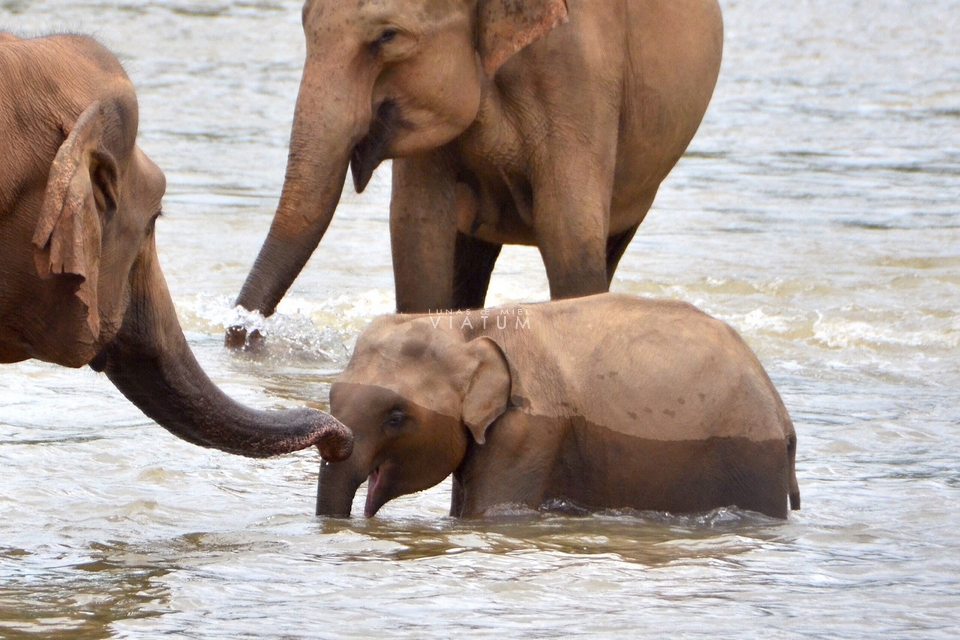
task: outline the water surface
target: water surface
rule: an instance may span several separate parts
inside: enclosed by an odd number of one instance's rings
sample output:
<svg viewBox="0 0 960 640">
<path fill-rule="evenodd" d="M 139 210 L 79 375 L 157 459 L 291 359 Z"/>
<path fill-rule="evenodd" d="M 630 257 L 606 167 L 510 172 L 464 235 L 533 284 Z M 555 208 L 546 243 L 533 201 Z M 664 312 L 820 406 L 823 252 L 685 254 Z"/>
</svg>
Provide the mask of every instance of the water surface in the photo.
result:
<svg viewBox="0 0 960 640">
<path fill-rule="evenodd" d="M 458 522 L 447 517 L 449 485 L 389 503 L 375 519 L 325 520 L 313 517 L 318 457 L 310 451 L 271 460 L 249 460 L 190 446 L 147 420 L 100 375 L 32 362 L 0 367 L 0 637 L 223 638 L 782 637 L 954 637 L 960 624 L 960 319 L 960 13 L 950 0 L 792 3 L 725 0 L 726 53 L 713 104 L 689 152 L 670 176 L 620 266 L 614 290 L 689 300 L 734 325 L 761 357 L 796 422 L 802 508 L 783 523 L 728 509 L 690 517 L 612 513 L 584 517 L 520 514 L 490 522 Z M 232 319 L 231 304 L 267 231 L 282 183 L 288 136 L 304 50 L 296 0 L 109 2 L 73 0 L 0 1 L 0 26 L 27 35 L 60 30 L 92 32 L 119 54 L 138 90 L 141 107 L 140 145 L 166 171 L 169 187 L 157 233 L 161 262 L 191 344 L 208 373 L 234 397 L 255 407 L 326 406 L 328 387 L 367 320 L 394 307 L 386 220 L 390 173 L 381 168 L 362 197 L 349 192 L 319 250 L 267 326 L 270 349 L 262 356 L 234 355 L 221 347 L 223 325 Z M 546 298 L 546 278 L 535 250 L 507 248 L 494 275 L 491 303 Z"/>
</svg>

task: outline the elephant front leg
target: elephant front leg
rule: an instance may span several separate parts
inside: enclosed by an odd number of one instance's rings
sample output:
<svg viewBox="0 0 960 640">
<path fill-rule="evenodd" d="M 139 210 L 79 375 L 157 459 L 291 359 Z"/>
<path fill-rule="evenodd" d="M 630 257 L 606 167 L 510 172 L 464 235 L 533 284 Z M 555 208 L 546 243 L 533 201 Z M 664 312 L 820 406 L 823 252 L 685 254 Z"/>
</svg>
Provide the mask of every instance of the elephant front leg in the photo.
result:
<svg viewBox="0 0 960 640">
<path fill-rule="evenodd" d="M 510 510 L 518 507 L 536 510 L 542 505 L 547 494 L 562 493 L 562 488 L 549 486 L 557 461 L 559 445 L 566 432 L 565 423 L 554 418 L 527 415 L 517 410 L 509 410 L 489 428 L 485 445 L 472 444 L 460 468 L 454 473 L 450 515 L 466 518 L 482 517 L 503 509 Z"/>
<path fill-rule="evenodd" d="M 390 211 L 390 228 L 397 311 L 401 313 L 422 313 L 453 308 L 454 275 L 457 231 L 455 216 L 456 199 L 453 163 L 442 149 L 420 156 L 395 159 L 392 166 L 393 187 Z"/>
<path fill-rule="evenodd" d="M 540 178 L 535 178 L 533 188 L 533 223 L 538 247 L 545 265 L 552 299 L 572 298 L 606 292 L 609 286 L 608 271 L 608 237 L 610 202 L 612 190 L 613 163 L 598 161 L 598 155 L 582 151 L 558 154 L 559 158 L 552 162 L 548 160 Z"/>
</svg>

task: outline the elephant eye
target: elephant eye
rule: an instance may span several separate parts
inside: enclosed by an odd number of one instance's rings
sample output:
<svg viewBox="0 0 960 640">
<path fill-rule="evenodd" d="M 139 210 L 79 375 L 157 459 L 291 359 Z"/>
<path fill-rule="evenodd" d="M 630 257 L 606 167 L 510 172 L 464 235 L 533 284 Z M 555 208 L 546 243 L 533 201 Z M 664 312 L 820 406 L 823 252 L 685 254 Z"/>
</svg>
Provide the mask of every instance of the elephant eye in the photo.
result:
<svg viewBox="0 0 960 640">
<path fill-rule="evenodd" d="M 381 32 L 380 36 L 370 45 L 372 50 L 375 52 L 379 51 L 382 47 L 394 40 L 398 34 L 398 30 L 394 28 L 388 28 Z"/>
<path fill-rule="evenodd" d="M 398 429 L 403 426 L 406 420 L 406 414 L 400 409 L 393 409 L 390 413 L 384 423 L 384 427 L 391 429 Z"/>
<path fill-rule="evenodd" d="M 158 210 L 157 212 L 152 215 L 148 223 L 147 232 L 151 233 L 154 231 L 157 220 L 164 215 L 162 210 Z"/>
</svg>

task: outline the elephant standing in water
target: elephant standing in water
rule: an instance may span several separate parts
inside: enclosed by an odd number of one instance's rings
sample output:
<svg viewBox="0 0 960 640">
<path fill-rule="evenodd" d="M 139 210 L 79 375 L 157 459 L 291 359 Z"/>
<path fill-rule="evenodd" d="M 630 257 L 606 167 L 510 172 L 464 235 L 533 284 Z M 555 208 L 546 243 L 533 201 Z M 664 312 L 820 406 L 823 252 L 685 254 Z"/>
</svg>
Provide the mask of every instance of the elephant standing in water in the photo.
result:
<svg viewBox="0 0 960 640">
<path fill-rule="evenodd" d="M 783 519 L 801 504 L 795 471 L 796 433 L 782 400 L 754 354 L 732 328 L 685 303 L 611 293 L 569 300 L 445 314 L 384 316 L 375 320 L 359 337 L 352 360 L 330 389 L 331 412 L 355 433 L 354 451 L 348 460 L 321 464 L 317 505 L 318 515 L 349 516 L 357 488 L 367 480 L 365 516 L 372 516 L 392 498 L 429 488 L 453 473 L 452 516 L 480 517 L 506 504 L 533 508 L 570 503 L 588 509 L 626 508 L 675 512 L 695 512 L 733 505 Z"/>
<path fill-rule="evenodd" d="M 338 204 L 348 166 L 352 168 L 355 188 L 362 191 L 381 160 L 394 157 L 390 226 L 398 311 L 482 307 L 496 258 L 503 244 L 537 245 L 544 261 L 552 299 L 606 292 L 620 258 L 652 204 L 659 187 L 693 138 L 708 105 L 719 73 L 723 40 L 722 17 L 715 0 L 307 0 L 302 11 L 307 53 L 296 106 L 284 187 L 270 231 L 235 303 L 269 316 L 318 245 Z M 228 332 L 227 343 L 242 346 L 245 333 L 238 326 Z"/>
<path fill-rule="evenodd" d="M 89 366 L 104 373 L 142 411 L 174 434 L 194 444 L 248 456 L 269 456 L 317 445 L 325 459 L 338 460 L 349 455 L 353 436 L 329 415 L 314 410 L 255 411 L 227 398 L 205 375 L 187 345 L 158 261 L 153 231 L 166 185 L 163 173 L 137 146 L 138 106 L 133 87 L 115 56 L 89 37 L 63 35 L 29 40 L 0 32 L 0 138 L 5 159 L 0 168 L 0 364 L 34 358 L 70 367 Z"/>
</svg>

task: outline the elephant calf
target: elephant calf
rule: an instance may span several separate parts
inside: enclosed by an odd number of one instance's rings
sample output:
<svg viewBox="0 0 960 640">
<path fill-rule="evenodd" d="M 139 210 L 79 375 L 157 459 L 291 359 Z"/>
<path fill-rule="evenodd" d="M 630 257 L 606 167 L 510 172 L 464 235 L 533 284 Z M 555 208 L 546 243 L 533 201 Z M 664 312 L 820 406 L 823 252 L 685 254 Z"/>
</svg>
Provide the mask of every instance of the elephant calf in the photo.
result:
<svg viewBox="0 0 960 640">
<path fill-rule="evenodd" d="M 434 486 L 452 473 L 454 478 L 451 516 L 479 517 L 498 505 L 519 504 L 535 509 L 557 500 L 591 509 L 622 508 L 693 513 L 731 505 L 782 519 L 801 502 L 795 474 L 796 433 L 780 397 L 755 355 L 732 328 L 686 303 L 604 293 L 593 297 L 441 315 L 399 315 L 379 318 L 360 336 L 352 360 L 330 390 L 331 413 L 354 431 L 355 449 L 348 460 L 321 465 L 317 514 L 347 517 L 358 486 L 368 480 L 365 515 L 371 517 L 390 499 Z"/>
<path fill-rule="evenodd" d="M 71 367 L 87 365 L 105 374 L 139 409 L 176 435 L 195 444 L 249 456 L 269 456 L 317 445 L 328 460 L 349 456 L 352 439 L 348 430 L 328 415 L 314 410 L 253 411 L 227 398 L 205 375 L 188 347 L 158 262 L 153 233 L 165 188 L 164 173 L 137 147 L 138 107 L 133 87 L 114 55 L 89 37 L 66 35 L 25 40 L 0 31 L 0 147 L 4 156 L 0 168 L 0 364 L 34 358 Z"/>
</svg>

